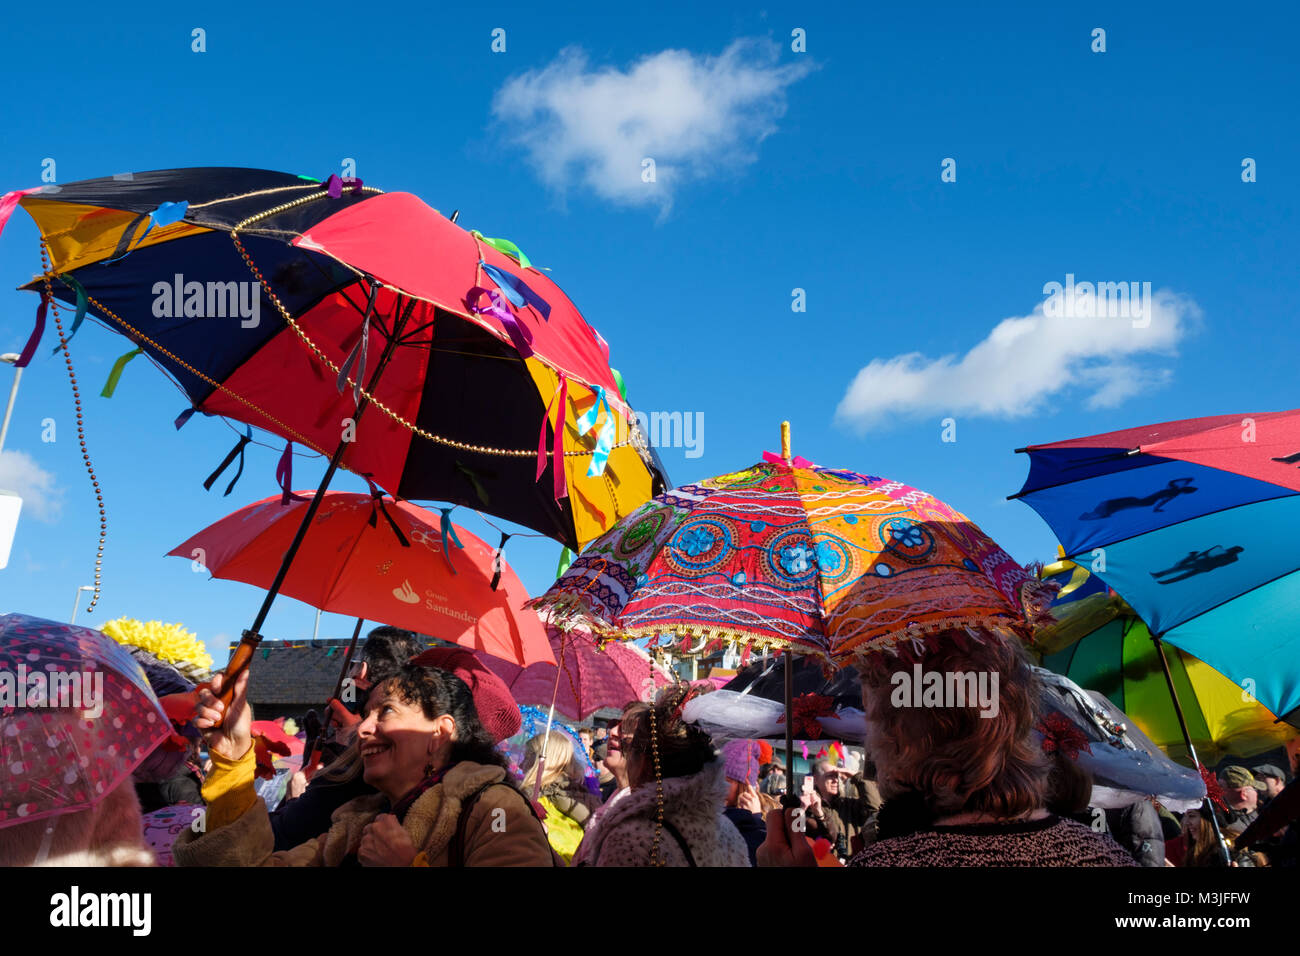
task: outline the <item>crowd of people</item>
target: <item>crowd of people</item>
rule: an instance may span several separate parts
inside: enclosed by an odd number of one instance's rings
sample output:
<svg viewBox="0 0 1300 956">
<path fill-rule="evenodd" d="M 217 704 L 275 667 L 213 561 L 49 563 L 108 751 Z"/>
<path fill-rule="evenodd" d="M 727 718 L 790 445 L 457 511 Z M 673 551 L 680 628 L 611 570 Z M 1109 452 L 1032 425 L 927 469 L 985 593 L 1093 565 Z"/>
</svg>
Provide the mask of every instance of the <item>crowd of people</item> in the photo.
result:
<svg viewBox="0 0 1300 956">
<path fill-rule="evenodd" d="M 931 643 L 924 660 L 930 670 L 999 673 L 999 706 L 992 716 L 970 707 L 897 707 L 889 692 L 894 672 L 914 665 L 909 657 L 882 658 L 863 673 L 867 758 L 851 768 L 837 759 L 817 759 L 803 780 L 765 744 L 750 740 L 717 741 L 684 716 L 689 703 L 712 685 L 682 682 L 665 688 L 651 701 L 629 701 L 614 722 L 571 736 L 556 729 L 529 739 L 518 775 L 499 745 L 521 731 L 520 712 L 502 681 L 462 647 L 429 648 L 419 635 L 384 626 L 369 635 L 355 670 L 356 705 L 334 702 L 310 774 L 298 775 L 277 807 L 257 796 L 247 670 L 235 679 L 232 705 L 222 706 L 223 677 L 202 693 L 192 724 L 202 735 L 208 763 L 190 754 L 170 790 L 126 788 L 63 829 L 53 854 L 39 822 L 8 828 L 2 863 L 61 862 L 147 862 L 120 834 L 139 824 L 141 805 L 175 796 L 205 804 L 204 825 L 181 832 L 171 851 L 179 866 L 965 866 L 1295 866 L 1297 829 L 1286 825 L 1249 849 L 1228 849 L 1287 784 L 1289 773 L 1274 765 L 1228 767 L 1222 774 L 1216 821 L 1195 808 L 1178 817 L 1150 799 L 1103 812 L 1089 806 L 1092 780 L 1062 748 L 1047 749 L 1032 732 L 1039 723 L 1035 677 L 1021 645 L 995 637 Z M 111 814 L 114 853 L 96 855 L 109 840 L 101 814 Z"/>
</svg>

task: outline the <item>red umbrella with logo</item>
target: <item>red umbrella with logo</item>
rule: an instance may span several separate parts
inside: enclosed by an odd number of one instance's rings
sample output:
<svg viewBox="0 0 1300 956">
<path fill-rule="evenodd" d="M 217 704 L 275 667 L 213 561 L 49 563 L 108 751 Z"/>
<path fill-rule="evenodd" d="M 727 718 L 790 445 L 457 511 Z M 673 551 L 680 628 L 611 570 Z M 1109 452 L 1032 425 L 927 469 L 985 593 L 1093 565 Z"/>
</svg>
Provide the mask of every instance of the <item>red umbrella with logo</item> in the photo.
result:
<svg viewBox="0 0 1300 956">
<path fill-rule="evenodd" d="M 304 546 L 283 582 L 281 592 L 320 609 L 406 628 L 520 664 L 555 663 L 549 643 L 537 613 L 521 609 L 528 596 L 518 577 L 487 543 L 452 523 L 445 508 L 441 520 L 413 504 L 378 495 L 326 491 L 306 533 Z M 268 588 L 313 496 L 303 492 L 303 499 L 285 505 L 278 494 L 244 507 L 195 534 L 168 554 L 200 562 L 214 576 Z"/>
</svg>

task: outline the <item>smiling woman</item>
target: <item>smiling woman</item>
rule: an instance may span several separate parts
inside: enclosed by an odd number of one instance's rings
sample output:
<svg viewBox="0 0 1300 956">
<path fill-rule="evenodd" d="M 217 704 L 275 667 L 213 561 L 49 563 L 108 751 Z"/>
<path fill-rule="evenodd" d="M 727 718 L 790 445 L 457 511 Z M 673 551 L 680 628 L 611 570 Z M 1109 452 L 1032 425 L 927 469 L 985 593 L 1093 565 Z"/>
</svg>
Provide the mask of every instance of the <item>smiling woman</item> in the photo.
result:
<svg viewBox="0 0 1300 956">
<path fill-rule="evenodd" d="M 207 733 L 215 771 L 203 789 L 208 806 L 207 833 L 184 833 L 172 850 L 179 866 L 548 866 L 554 862 L 542 824 L 508 773 L 489 733 L 483 728 L 468 687 L 457 675 L 435 668 L 409 664 L 371 690 L 357 731 L 364 779 L 380 792 L 352 800 L 335 811 L 328 833 L 277 853 L 265 805 L 252 791 L 253 755 L 250 736 L 251 713 L 245 701 L 246 677 L 238 679 L 229 715 L 223 715 L 220 701 L 206 693 L 196 721 Z"/>
</svg>

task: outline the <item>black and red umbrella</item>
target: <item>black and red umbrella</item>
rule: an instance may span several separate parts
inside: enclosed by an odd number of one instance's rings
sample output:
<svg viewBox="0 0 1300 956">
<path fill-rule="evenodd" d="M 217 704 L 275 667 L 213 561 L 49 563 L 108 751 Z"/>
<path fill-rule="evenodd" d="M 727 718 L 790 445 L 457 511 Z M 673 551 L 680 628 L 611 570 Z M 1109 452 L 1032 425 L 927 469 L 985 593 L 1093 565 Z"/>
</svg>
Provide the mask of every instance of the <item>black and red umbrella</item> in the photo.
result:
<svg viewBox="0 0 1300 956">
<path fill-rule="evenodd" d="M 175 381 L 186 400 L 178 426 L 196 411 L 231 418 L 286 439 L 279 475 L 287 500 L 291 494 L 292 443 L 332 456 L 320 488 L 325 489 L 337 467 L 360 473 L 399 498 L 460 503 L 533 528 L 577 549 L 664 487 L 661 469 L 638 429 L 609 362 L 606 344 L 559 289 L 511 242 L 467 231 L 408 193 L 383 193 L 356 180 L 318 180 L 282 173 L 236 168 L 192 168 L 139 173 L 38 188 L 0 198 L 0 226 L 16 203 L 31 213 L 41 233 L 42 273 L 26 287 L 42 294 L 36 327 L 18 364 L 29 362 L 41 338 L 47 312 L 52 310 L 63 349 L 87 314 L 130 340 L 136 348 L 118 360 L 108 392 L 128 360 L 143 353 Z M 310 522 L 310 509 L 250 633 L 255 636 Z M 65 330 L 56 302 L 76 307 L 71 326 Z M 241 459 L 250 431 L 222 465 Z"/>
</svg>

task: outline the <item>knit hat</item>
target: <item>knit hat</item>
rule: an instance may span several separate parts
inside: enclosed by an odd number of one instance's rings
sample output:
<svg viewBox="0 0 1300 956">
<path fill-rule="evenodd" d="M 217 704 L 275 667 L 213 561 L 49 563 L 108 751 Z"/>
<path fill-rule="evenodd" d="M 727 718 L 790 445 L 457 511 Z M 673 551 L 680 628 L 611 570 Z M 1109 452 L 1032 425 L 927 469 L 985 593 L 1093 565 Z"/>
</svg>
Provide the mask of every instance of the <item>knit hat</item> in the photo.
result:
<svg viewBox="0 0 1300 956">
<path fill-rule="evenodd" d="M 1222 776 L 1225 787 L 1231 788 L 1252 787 L 1258 790 L 1265 789 L 1264 785 L 1255 779 L 1254 775 L 1244 766 L 1234 765 L 1224 769 Z"/>
<path fill-rule="evenodd" d="M 522 726 L 522 715 L 506 684 L 479 661 L 472 652 L 460 647 L 434 647 L 410 659 L 409 664 L 439 669 L 454 674 L 468 686 L 481 723 L 498 743 L 518 733 Z"/>
<path fill-rule="evenodd" d="M 724 745 L 722 749 L 726 779 L 757 786 L 760 763 L 760 750 L 757 740 L 735 740 Z"/>
</svg>

